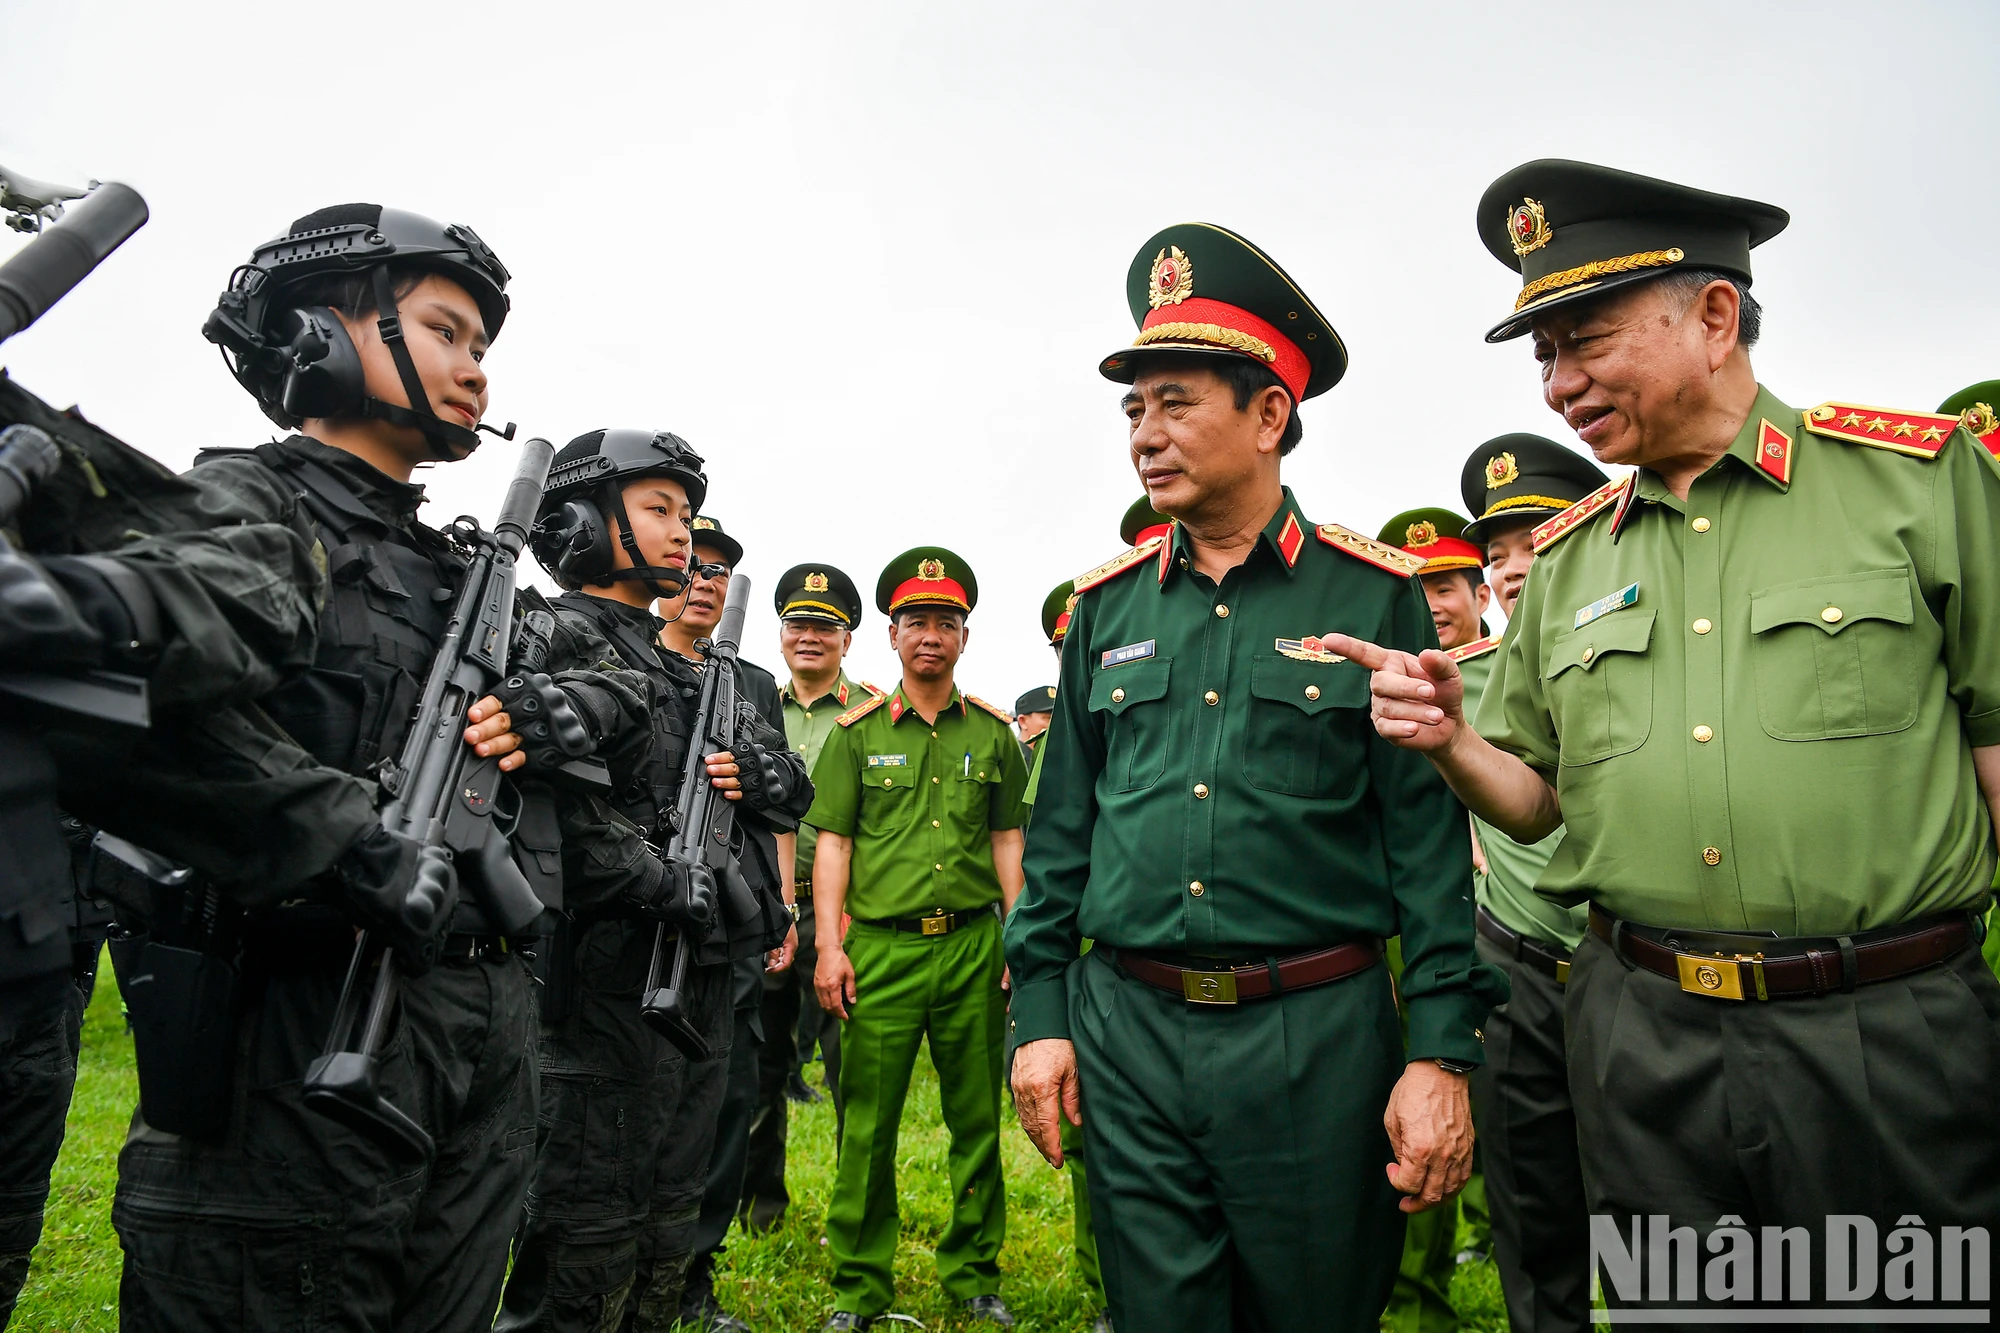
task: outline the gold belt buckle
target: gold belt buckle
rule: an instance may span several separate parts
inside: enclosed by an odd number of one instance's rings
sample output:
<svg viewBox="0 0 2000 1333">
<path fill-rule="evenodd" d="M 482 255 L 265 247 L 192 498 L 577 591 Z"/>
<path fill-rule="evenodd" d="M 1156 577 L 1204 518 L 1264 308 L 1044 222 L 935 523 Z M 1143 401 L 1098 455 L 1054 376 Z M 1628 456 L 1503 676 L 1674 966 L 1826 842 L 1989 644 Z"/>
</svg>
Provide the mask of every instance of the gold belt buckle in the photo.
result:
<svg viewBox="0 0 2000 1333">
<path fill-rule="evenodd" d="M 1746 999 L 1743 987 L 1743 965 L 1748 963 L 1754 980 L 1756 999 L 1768 1000 L 1763 964 L 1763 956 L 1760 952 L 1753 955 L 1736 955 L 1732 958 L 1676 953 L 1680 985 L 1684 992 L 1737 1001 Z"/>
<path fill-rule="evenodd" d="M 940 914 L 922 919 L 920 923 L 920 933 L 925 936 L 933 936 L 948 933 L 951 927 L 951 919 L 940 912 Z"/>
<path fill-rule="evenodd" d="M 1566 986 L 1570 973 L 1572 963 L 1568 960 L 1556 960 L 1555 965 L 1555 979 L 1558 985 Z"/>
<path fill-rule="evenodd" d="M 1234 1005 L 1238 1003 L 1236 977 L 1233 971 L 1215 972 L 1184 970 L 1181 975 L 1184 998 L 1191 1003 L 1218 1005 Z"/>
</svg>

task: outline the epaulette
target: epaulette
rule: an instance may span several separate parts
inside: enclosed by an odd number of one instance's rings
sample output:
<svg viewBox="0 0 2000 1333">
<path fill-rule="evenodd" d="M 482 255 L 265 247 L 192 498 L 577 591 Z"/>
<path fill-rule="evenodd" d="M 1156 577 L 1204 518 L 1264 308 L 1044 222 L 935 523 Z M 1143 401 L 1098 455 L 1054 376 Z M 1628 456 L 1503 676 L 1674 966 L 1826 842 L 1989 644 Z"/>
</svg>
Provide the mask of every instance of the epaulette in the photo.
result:
<svg viewBox="0 0 2000 1333">
<path fill-rule="evenodd" d="M 967 702 L 984 710 L 1005 723 L 1011 725 L 1014 720 L 1012 713 L 969 693 L 961 695 Z"/>
<path fill-rule="evenodd" d="M 1530 536 L 1535 554 L 1540 555 L 1558 540 L 1617 501 L 1625 489 L 1632 485 L 1635 473 L 1611 481 L 1534 528 Z"/>
<path fill-rule="evenodd" d="M 1979 401 L 1967 408 L 1960 417 L 1960 424 L 1996 457 L 2000 459 L 2000 416 L 1991 405 Z"/>
<path fill-rule="evenodd" d="M 836 720 L 838 726 L 848 727 L 884 703 L 890 697 L 884 693 L 868 699 L 842 714 Z"/>
<path fill-rule="evenodd" d="M 1950 435 L 1962 424 L 1960 417 L 1930 413 L 1914 413 L 1839 402 L 1825 402 L 1804 413 L 1804 427 L 1815 434 L 1927 459 L 1935 458 Z"/>
<path fill-rule="evenodd" d="M 1094 586 L 1103 583 L 1150 558 L 1160 549 L 1165 538 L 1154 538 L 1145 543 L 1127 550 L 1119 555 L 1076 577 L 1073 583 L 1073 591 L 1079 594 Z"/>
<path fill-rule="evenodd" d="M 887 691 L 871 682 L 864 680 L 855 681 L 865 691 L 875 696 L 885 696 Z"/>
<path fill-rule="evenodd" d="M 1447 655 L 1455 662 L 1462 662 L 1482 655 L 1501 647 L 1502 635 L 1496 634 L 1447 650 Z"/>
<path fill-rule="evenodd" d="M 1374 540 L 1339 524 L 1326 523 L 1316 526 L 1316 533 L 1321 541 L 1389 572 L 1407 577 L 1416 575 L 1424 566 L 1424 559 L 1403 550 Z"/>
</svg>

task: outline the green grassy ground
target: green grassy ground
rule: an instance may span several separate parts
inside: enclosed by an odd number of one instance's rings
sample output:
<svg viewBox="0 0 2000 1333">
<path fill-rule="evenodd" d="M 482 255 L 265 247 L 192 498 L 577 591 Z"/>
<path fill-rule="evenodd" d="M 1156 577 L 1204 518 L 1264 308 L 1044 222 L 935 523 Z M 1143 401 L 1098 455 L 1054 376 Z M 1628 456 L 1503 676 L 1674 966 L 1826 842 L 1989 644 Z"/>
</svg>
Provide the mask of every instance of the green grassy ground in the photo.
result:
<svg viewBox="0 0 2000 1333">
<path fill-rule="evenodd" d="M 81 1067 L 64 1149 L 55 1170 L 46 1228 L 12 1330 L 81 1332 L 115 1329 L 119 1252 L 109 1220 L 117 1154 L 136 1096 L 130 1041 L 124 1030 L 119 999 L 107 964 L 84 1026 Z M 830 1105 L 793 1107 L 791 1170 L 793 1209 L 778 1227 L 756 1238 L 733 1233 L 716 1288 L 727 1306 L 762 1332 L 817 1329 L 829 1306 L 820 1224 L 831 1183 L 833 1120 Z M 1048 1170 L 1020 1132 L 1011 1129 L 1003 1138 L 1008 1185 L 1009 1235 L 1003 1255 L 1004 1295 L 1025 1328 L 1065 1333 L 1087 1329 L 1094 1314 L 1070 1257 L 1071 1215 L 1067 1175 Z M 939 1118 L 934 1074 L 921 1059 L 901 1138 L 903 1191 L 902 1238 L 897 1257 L 898 1310 L 933 1330 L 968 1329 L 937 1289 L 929 1254 L 946 1221 L 945 1132 Z M 1452 1290 L 1467 1333 L 1502 1333 L 1506 1325 L 1491 1264 L 1461 1266 Z"/>
</svg>

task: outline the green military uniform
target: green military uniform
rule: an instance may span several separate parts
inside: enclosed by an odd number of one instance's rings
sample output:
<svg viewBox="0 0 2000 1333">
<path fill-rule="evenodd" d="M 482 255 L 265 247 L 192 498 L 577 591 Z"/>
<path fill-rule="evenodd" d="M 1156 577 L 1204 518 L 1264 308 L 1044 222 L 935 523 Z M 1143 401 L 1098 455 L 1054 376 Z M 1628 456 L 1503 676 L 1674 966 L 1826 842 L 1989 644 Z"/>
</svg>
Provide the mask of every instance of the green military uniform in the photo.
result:
<svg viewBox="0 0 2000 1333">
<path fill-rule="evenodd" d="M 1568 1057 L 1591 1214 L 1663 1216 L 1703 1234 L 1724 1221 L 1822 1229 L 1832 1214 L 2000 1228 L 2000 990 L 1972 947 L 1971 914 L 1985 911 L 1995 865 L 1992 822 L 1974 776 L 1971 747 L 2000 743 L 2000 581 L 2000 468 L 1956 419 L 1830 403 L 1800 411 L 1761 386 L 1726 454 L 1678 499 L 1649 468 L 1611 484 L 1536 530 L 1537 559 L 1477 714 L 1477 730 L 1556 785 L 1568 829 L 1537 887 L 1557 903 L 1594 905 L 1565 994 Z M 1524 272 L 1521 313 L 1589 292 L 1587 274 L 1642 261 L 1642 275 L 1682 263 L 1748 279 L 1748 249 L 1784 224 L 1778 209 L 1560 161 L 1519 167 L 1488 190 L 1479 221 L 1490 250 Z M 1519 332 L 1518 312 L 1489 337 Z"/>
<path fill-rule="evenodd" d="M 1082 1092 L 1092 1207 L 1111 1318 L 1120 1329 L 1373 1329 L 1394 1277 L 1404 1222 L 1383 1167 L 1392 1157 L 1381 1120 L 1407 1055 L 1379 942 L 1401 930 L 1408 955 L 1409 1057 L 1478 1061 L 1479 1028 L 1500 981 L 1473 956 L 1470 870 L 1463 811 L 1429 766 L 1379 740 L 1368 717 L 1368 672 L 1321 649 L 1313 635 L 1333 628 L 1413 650 L 1436 643 L 1410 558 L 1338 525 L 1313 526 L 1286 490 L 1244 562 L 1216 582 L 1194 569 L 1181 526 L 1082 578 L 1064 642 L 1062 678 L 1027 855 L 1027 887 L 1006 928 L 1017 1041 L 1072 1040 Z M 1254 245 L 1217 227 L 1172 227 L 1142 247 L 1128 284 L 1140 342 L 1103 363 L 1106 375 L 1127 381 L 1159 349 L 1187 357 L 1252 355 L 1297 400 L 1331 387 L 1345 363 L 1337 335 L 1288 277 Z M 1273 973 L 1296 983 L 1270 999 Z M 1305 958 L 1339 963 L 1308 973 Z"/>
<path fill-rule="evenodd" d="M 1533 887 L 1564 836 L 1561 828 L 1532 845 L 1521 845 L 1475 816 L 1474 824 L 1486 869 L 1475 878 L 1481 957 L 1509 974 L 1510 999 L 1488 1016 L 1486 1064 L 1473 1074 L 1473 1108 L 1492 1224 L 1493 1251 L 1512 1327 L 1522 1333 L 1566 1333 L 1588 1325 L 1588 1222 L 1563 1043 L 1563 991 L 1571 957 L 1583 931 L 1588 908 L 1560 906 L 1536 894 Z M 1506 530 L 1531 528 L 1597 489 L 1608 479 L 1587 459 L 1543 437 L 1514 432 L 1488 441 L 1470 454 L 1461 474 L 1461 495 L 1475 519 L 1462 535 L 1480 545 Z M 1491 636 L 1450 651 L 1465 681 L 1468 711 L 1484 696 L 1503 639 Z"/>
<path fill-rule="evenodd" d="M 1016 721 L 1032 713 L 1051 713 L 1056 692 L 1056 686 L 1049 685 L 1034 688 L 1024 692 L 1018 697 L 1013 710 Z M 1044 731 L 1033 738 L 1021 742 L 1024 764 L 1033 769 L 1039 743 L 1046 732 Z"/>
<path fill-rule="evenodd" d="M 854 840 L 845 908 L 853 922 L 844 945 L 854 969 L 856 993 L 842 1036 L 841 1090 L 848 1111 L 826 1224 L 837 1309 L 869 1318 L 886 1312 L 894 1297 L 893 1262 L 898 1233 L 896 1140 L 914 1061 L 926 1038 L 938 1073 L 943 1115 L 950 1134 L 951 1219 L 935 1247 L 940 1284 L 960 1302 L 997 1295 L 1005 1208 L 998 1139 L 1004 1041 L 1004 998 L 997 908 L 1003 897 L 990 835 L 1024 825 L 1026 770 L 1004 711 L 957 691 L 931 724 L 909 705 L 900 687 L 841 714 L 814 767 L 815 798 L 806 822 Z M 877 604 L 889 616 L 910 605 L 944 605 L 970 611 L 978 592 L 970 570 L 950 552 L 926 547 L 893 561 L 878 586 Z"/>
</svg>

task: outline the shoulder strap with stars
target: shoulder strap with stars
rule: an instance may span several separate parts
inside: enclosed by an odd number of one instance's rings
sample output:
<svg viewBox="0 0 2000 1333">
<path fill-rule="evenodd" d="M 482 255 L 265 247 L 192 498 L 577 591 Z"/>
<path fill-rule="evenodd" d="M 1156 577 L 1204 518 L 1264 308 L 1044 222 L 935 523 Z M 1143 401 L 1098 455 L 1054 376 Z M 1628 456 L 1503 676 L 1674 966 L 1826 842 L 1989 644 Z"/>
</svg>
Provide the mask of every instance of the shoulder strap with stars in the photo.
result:
<svg viewBox="0 0 2000 1333">
<path fill-rule="evenodd" d="M 1384 544 L 1339 524 L 1327 523 L 1318 525 L 1314 531 L 1322 542 L 1386 571 L 1405 577 L 1413 576 L 1423 568 L 1424 560 L 1401 549 Z"/>
<path fill-rule="evenodd" d="M 1076 577 L 1073 583 L 1073 591 L 1079 594 L 1141 564 L 1155 554 L 1162 546 L 1164 538 L 1154 538 L 1136 547 L 1131 548 L 1110 560 Z"/>
<path fill-rule="evenodd" d="M 965 692 L 962 697 L 969 703 L 980 708 L 997 718 L 1003 723 L 1012 725 L 1013 715 L 1007 711 L 974 695 Z"/>
<path fill-rule="evenodd" d="M 1628 474 L 1607 483 L 1566 509 L 1548 519 L 1533 529 L 1531 537 L 1535 554 L 1540 555 L 1562 537 L 1614 504 L 1633 483 L 1635 474 Z"/>
<path fill-rule="evenodd" d="M 1877 408 L 1829 400 L 1803 413 L 1803 425 L 1814 434 L 1927 459 L 1935 459 L 1948 438 L 1963 422 L 1958 416 Z"/>
<path fill-rule="evenodd" d="M 1447 655 L 1455 662 L 1461 662 L 1481 656 L 1500 647 L 1503 637 L 1496 634 L 1447 650 Z"/>
<path fill-rule="evenodd" d="M 889 696 L 885 694 L 877 694 L 843 713 L 836 720 L 837 724 L 843 728 L 848 727 L 885 703 Z"/>
</svg>

